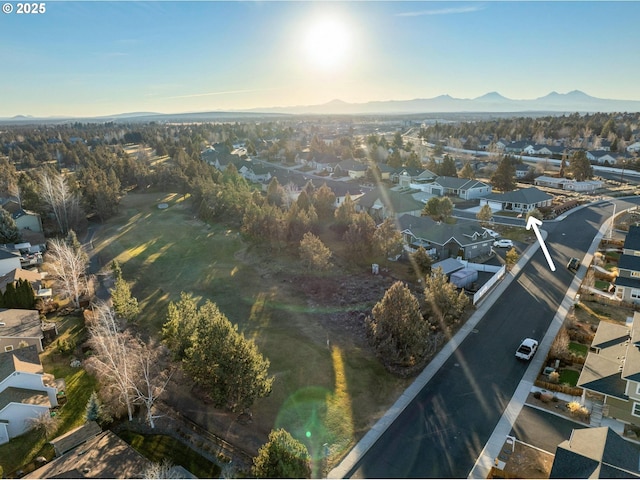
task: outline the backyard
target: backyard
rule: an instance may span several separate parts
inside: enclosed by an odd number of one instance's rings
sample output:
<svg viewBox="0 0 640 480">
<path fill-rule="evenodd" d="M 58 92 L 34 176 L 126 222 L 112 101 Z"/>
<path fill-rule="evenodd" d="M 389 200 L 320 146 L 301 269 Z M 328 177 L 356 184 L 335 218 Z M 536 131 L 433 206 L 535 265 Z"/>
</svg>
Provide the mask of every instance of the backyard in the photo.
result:
<svg viewBox="0 0 640 480">
<path fill-rule="evenodd" d="M 275 255 L 244 243 L 238 232 L 218 224 L 208 225 L 193 216 L 188 200 L 177 194 L 145 193 L 127 195 L 122 202 L 119 216 L 105 223 L 94 239 L 94 249 L 105 272 L 114 258 L 121 264 L 124 278 L 128 280 L 143 309 L 136 323 L 140 330 L 156 337 L 165 319 L 168 302 L 178 300 L 181 291 L 189 292 L 201 300 L 212 300 L 246 336 L 255 340 L 262 353 L 270 360 L 275 381 L 271 395 L 254 403 L 250 424 L 242 425 L 236 416 L 207 407 L 177 378 L 165 400 L 180 411 L 188 407 L 199 423 L 220 435 L 229 437 L 254 455 L 272 428 L 283 427 L 305 442 L 319 464 L 325 453 L 322 444 L 329 443 L 331 462 L 338 461 L 347 450 L 389 407 L 410 381 L 390 376 L 363 343 L 362 314 L 377 302 L 394 279 L 363 272 L 319 274 L 302 270 L 295 252 L 280 252 Z M 159 203 L 166 203 L 169 208 L 159 209 Z"/>
</svg>

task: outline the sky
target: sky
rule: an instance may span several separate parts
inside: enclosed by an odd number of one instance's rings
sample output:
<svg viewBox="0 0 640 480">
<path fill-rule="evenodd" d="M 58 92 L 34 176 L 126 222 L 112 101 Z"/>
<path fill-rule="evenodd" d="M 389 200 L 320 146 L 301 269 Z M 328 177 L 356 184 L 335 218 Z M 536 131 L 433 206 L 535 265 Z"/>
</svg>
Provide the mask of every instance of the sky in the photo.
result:
<svg viewBox="0 0 640 480">
<path fill-rule="evenodd" d="M 18 2 L 3 1 L 3 10 L 11 8 L 12 12 L 0 14 L 0 116 L 95 116 L 134 112 L 166 113 L 239 110 L 279 106 L 316 105 L 337 99 L 353 103 L 435 97 L 446 94 L 459 98 L 473 98 L 495 91 L 511 99 L 533 99 L 555 91 L 563 94 L 576 89 L 599 98 L 640 100 L 640 27 L 640 1 L 612 2 L 472 1 L 468 2 L 372 1 L 343 2 L 335 1 L 109 1 L 45 1 L 43 13 L 17 14 Z"/>
</svg>

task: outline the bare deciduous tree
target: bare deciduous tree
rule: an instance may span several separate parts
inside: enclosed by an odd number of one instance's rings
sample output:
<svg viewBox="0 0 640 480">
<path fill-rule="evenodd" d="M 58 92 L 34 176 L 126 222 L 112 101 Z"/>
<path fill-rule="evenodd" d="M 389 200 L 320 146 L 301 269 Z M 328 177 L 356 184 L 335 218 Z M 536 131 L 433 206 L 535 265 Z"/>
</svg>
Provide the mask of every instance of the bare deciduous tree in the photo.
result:
<svg viewBox="0 0 640 480">
<path fill-rule="evenodd" d="M 46 257 L 46 268 L 59 283 L 63 295 L 68 298 L 71 298 L 76 308 L 79 307 L 79 297 L 88 290 L 85 276 L 88 263 L 88 259 L 81 247 L 78 249 L 61 239 L 53 239 L 49 241 L 49 247 Z"/>
<path fill-rule="evenodd" d="M 107 304 L 101 304 L 93 309 L 92 321 L 88 325 L 90 336 L 90 342 L 95 354 L 89 359 L 97 371 L 100 381 L 111 387 L 118 395 L 118 401 L 126 407 L 129 420 L 133 419 L 133 410 L 136 393 L 133 387 L 137 364 L 132 353 L 136 343 L 132 336 L 127 331 L 122 331 L 114 312 Z"/>
<path fill-rule="evenodd" d="M 40 192 L 42 200 L 46 203 L 51 210 L 55 218 L 61 233 L 65 234 L 78 223 L 83 216 L 79 195 L 71 191 L 67 182 L 63 175 L 55 173 L 43 173 L 40 178 Z"/>
</svg>

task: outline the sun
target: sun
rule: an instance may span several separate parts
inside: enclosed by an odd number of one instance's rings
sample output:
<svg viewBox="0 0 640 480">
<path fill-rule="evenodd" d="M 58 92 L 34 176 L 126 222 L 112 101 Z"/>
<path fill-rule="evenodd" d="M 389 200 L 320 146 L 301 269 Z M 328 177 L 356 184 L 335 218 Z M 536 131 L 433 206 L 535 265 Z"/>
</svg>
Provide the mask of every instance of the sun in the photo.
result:
<svg viewBox="0 0 640 480">
<path fill-rule="evenodd" d="M 317 20 L 311 24 L 306 33 L 303 45 L 303 52 L 309 64 L 320 70 L 329 71 L 335 70 L 343 66 L 348 59 L 351 47 L 351 34 L 346 24 L 337 19 L 331 18 L 325 18 Z"/>
</svg>

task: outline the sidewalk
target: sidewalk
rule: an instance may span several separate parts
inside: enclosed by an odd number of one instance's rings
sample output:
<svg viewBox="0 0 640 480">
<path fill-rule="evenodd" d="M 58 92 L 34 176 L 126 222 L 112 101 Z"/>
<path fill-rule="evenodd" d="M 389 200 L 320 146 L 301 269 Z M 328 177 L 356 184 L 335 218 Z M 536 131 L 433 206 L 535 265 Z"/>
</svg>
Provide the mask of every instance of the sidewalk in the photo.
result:
<svg viewBox="0 0 640 480">
<path fill-rule="evenodd" d="M 521 270 L 540 247 L 537 241 L 528 247 L 512 270 L 506 274 L 503 280 L 485 298 L 474 313 L 455 335 L 442 349 L 410 386 L 402 394 L 394 404 L 354 447 L 338 466 L 328 473 L 327 478 L 345 478 L 360 460 L 404 410 L 417 395 L 421 391 L 468 335 L 477 325 L 486 313 L 499 298 L 513 280 L 517 277 Z M 547 232 L 542 231 L 543 240 L 547 238 Z M 524 393 L 525 398 L 529 390 Z"/>
<path fill-rule="evenodd" d="M 510 432 L 514 423 L 527 399 L 528 395 L 531 391 L 537 374 L 541 370 L 552 343 L 559 331 L 573 303 L 586 271 L 585 267 L 591 264 L 593 256 L 601 240 L 609 228 L 609 222 L 605 222 L 600 228 L 593 240 L 562 302 L 555 315 L 549 328 L 540 344 L 538 352 L 531 362 L 506 409 L 470 473 L 468 479 L 482 479 L 487 478 L 494 463 L 500 452 L 506 437 Z"/>
</svg>

